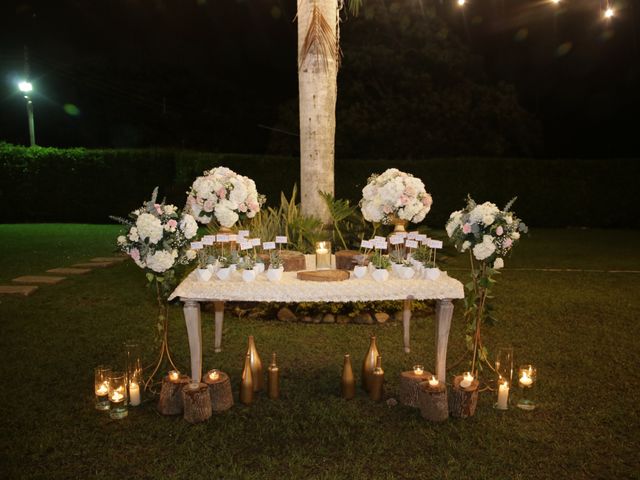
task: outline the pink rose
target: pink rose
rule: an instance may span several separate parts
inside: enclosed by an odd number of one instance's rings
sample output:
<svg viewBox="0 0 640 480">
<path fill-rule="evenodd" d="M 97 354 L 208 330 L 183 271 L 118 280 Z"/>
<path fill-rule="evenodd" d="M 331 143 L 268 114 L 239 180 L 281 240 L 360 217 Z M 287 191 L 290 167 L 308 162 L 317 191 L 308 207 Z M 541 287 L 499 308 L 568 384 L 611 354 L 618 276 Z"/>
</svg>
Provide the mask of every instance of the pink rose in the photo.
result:
<svg viewBox="0 0 640 480">
<path fill-rule="evenodd" d="M 216 193 L 219 198 L 225 198 L 227 193 L 225 188 L 223 187 L 216 192 Z"/>
<path fill-rule="evenodd" d="M 247 205 L 245 203 L 241 203 L 238 207 L 238 211 L 243 212 L 247 212 Z"/>
<path fill-rule="evenodd" d="M 162 209 L 161 205 L 156 203 L 155 205 L 154 203 L 154 208 L 156 209 L 157 213 L 161 215 L 163 212 L 162 213 Z"/>
<path fill-rule="evenodd" d="M 512 245 L 512 240 L 509 238 L 507 238 L 504 242 L 503 246 L 507 249 L 511 247 Z"/>
<path fill-rule="evenodd" d="M 393 210 L 390 206 L 386 205 L 383 208 L 383 212 L 386 214 L 390 214 Z"/>
<path fill-rule="evenodd" d="M 138 249 L 134 248 L 129 251 L 129 254 L 132 259 L 137 262 L 140 260 L 140 254 Z"/>
<path fill-rule="evenodd" d="M 197 204 L 196 198 L 194 196 L 190 195 L 189 195 L 187 199 L 187 204 L 191 206 L 193 206 Z"/>
<path fill-rule="evenodd" d="M 431 196 L 430 194 L 426 194 L 422 199 L 422 201 L 423 205 L 428 207 L 432 205 L 433 201 Z"/>
<path fill-rule="evenodd" d="M 499 237 L 500 236 L 505 232 L 503 232 L 503 228 L 502 226 L 498 226 L 496 229 L 496 233 Z"/>
<path fill-rule="evenodd" d="M 177 222 L 175 219 L 171 219 L 167 222 L 166 227 L 166 229 L 169 231 L 175 231 L 175 230 L 177 226 Z"/>
<path fill-rule="evenodd" d="M 249 205 L 249 209 L 254 212 L 257 212 L 259 209 L 259 204 L 256 202 L 250 202 Z"/>
<path fill-rule="evenodd" d="M 400 201 L 401 205 L 406 205 L 408 202 L 408 197 L 404 194 L 400 196 Z"/>
<path fill-rule="evenodd" d="M 204 202 L 203 209 L 207 212 L 211 212 L 213 209 L 215 204 L 214 203 L 212 200 L 206 200 L 208 201 Z"/>
<path fill-rule="evenodd" d="M 469 223 L 465 223 L 462 228 L 463 232 L 463 233 L 467 234 L 471 232 L 471 225 Z"/>
</svg>

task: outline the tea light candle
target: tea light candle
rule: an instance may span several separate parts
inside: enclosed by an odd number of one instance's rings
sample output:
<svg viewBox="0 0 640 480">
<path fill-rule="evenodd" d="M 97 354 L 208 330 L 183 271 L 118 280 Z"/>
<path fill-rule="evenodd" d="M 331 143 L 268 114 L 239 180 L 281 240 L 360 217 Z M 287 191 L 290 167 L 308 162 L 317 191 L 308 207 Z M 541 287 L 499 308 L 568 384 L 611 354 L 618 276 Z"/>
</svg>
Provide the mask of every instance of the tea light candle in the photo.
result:
<svg viewBox="0 0 640 480">
<path fill-rule="evenodd" d="M 533 383 L 533 379 L 527 371 L 523 371 L 521 376 L 519 379 L 519 383 L 521 387 L 529 387 Z"/>
<path fill-rule="evenodd" d="M 176 383 L 179 379 L 180 375 L 178 371 L 174 370 L 173 370 L 169 372 L 169 380 L 174 383 Z"/>
<path fill-rule="evenodd" d="M 415 375 L 421 375 L 424 373 L 424 369 L 422 365 L 414 365 L 413 367 L 413 371 Z"/>
<path fill-rule="evenodd" d="M 459 385 L 463 388 L 466 388 L 470 386 L 474 380 L 474 377 L 471 372 L 465 372 L 462 380 Z"/>
<path fill-rule="evenodd" d="M 429 385 L 432 387 L 436 387 L 439 385 L 439 381 L 437 379 L 433 374 L 429 380 Z"/>
<path fill-rule="evenodd" d="M 503 410 L 505 410 L 508 408 L 509 386 L 508 382 L 505 381 L 499 384 L 498 397 L 496 408 Z"/>
<path fill-rule="evenodd" d="M 130 405 L 135 406 L 136 406 L 140 405 L 141 401 L 141 394 L 139 384 L 135 382 L 131 382 L 129 385 Z"/>
<path fill-rule="evenodd" d="M 209 375 L 210 380 L 214 380 L 214 381 L 218 379 L 219 378 L 219 374 L 217 370 L 214 370 L 210 372 Z"/>
<path fill-rule="evenodd" d="M 108 391 L 108 384 L 107 382 L 103 382 L 103 383 L 96 387 L 95 392 L 97 396 L 102 397 L 107 395 Z"/>
<path fill-rule="evenodd" d="M 113 403 L 116 403 L 123 402 L 124 398 L 124 396 L 121 392 L 117 391 L 113 391 L 113 392 L 111 395 L 110 401 Z"/>
</svg>

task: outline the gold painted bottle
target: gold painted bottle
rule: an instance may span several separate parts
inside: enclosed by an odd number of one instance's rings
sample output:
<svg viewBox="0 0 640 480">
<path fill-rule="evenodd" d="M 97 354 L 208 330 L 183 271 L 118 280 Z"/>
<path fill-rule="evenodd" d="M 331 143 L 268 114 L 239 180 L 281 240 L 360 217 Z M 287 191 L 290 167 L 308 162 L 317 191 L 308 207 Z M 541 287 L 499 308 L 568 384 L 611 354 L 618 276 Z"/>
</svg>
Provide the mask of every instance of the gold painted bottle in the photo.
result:
<svg viewBox="0 0 640 480">
<path fill-rule="evenodd" d="M 263 370 L 262 363 L 260 357 L 256 348 L 254 337 L 250 334 L 249 339 L 247 354 L 251 355 L 251 366 L 253 381 L 253 388 L 255 392 L 262 390 L 264 386 Z"/>
<path fill-rule="evenodd" d="M 279 369 L 277 365 L 276 353 L 274 352 L 272 355 L 271 363 L 268 368 L 268 395 L 270 399 L 279 399 Z"/>
<path fill-rule="evenodd" d="M 384 375 L 384 371 L 382 368 L 381 360 L 381 356 L 377 355 L 376 366 L 372 373 L 372 376 L 370 382 L 370 388 L 369 392 L 370 398 L 374 401 L 381 401 L 383 393 Z"/>
<path fill-rule="evenodd" d="M 379 354 L 376 344 L 376 337 L 371 335 L 370 345 L 369 349 L 364 359 L 362 367 L 362 386 L 365 391 L 369 391 L 370 387 L 370 382 L 373 371 L 376 365 L 376 360 Z"/>
<path fill-rule="evenodd" d="M 355 397 L 355 381 L 349 353 L 344 356 L 343 373 L 342 371 L 341 385 L 342 397 L 346 399 L 351 399 Z"/>
<path fill-rule="evenodd" d="M 251 359 L 250 354 L 247 353 L 242 374 L 242 378 L 240 388 L 240 393 L 239 398 L 240 402 L 246 405 L 250 405 L 253 403 L 254 395 L 254 391 L 252 375 L 251 364 Z"/>
</svg>

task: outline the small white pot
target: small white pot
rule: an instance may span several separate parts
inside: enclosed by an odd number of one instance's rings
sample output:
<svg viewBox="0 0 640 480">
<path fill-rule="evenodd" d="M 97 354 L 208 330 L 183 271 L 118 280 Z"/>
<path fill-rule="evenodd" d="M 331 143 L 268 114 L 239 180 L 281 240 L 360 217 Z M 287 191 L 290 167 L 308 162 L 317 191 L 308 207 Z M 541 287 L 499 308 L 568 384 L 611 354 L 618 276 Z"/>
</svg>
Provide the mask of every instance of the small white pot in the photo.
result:
<svg viewBox="0 0 640 480">
<path fill-rule="evenodd" d="M 426 268 L 424 273 L 424 277 L 427 279 L 432 280 L 436 280 L 439 278 L 441 271 L 437 268 Z"/>
<path fill-rule="evenodd" d="M 353 270 L 354 276 L 355 278 L 360 279 L 365 277 L 368 271 L 368 267 L 366 266 L 356 265 Z"/>
<path fill-rule="evenodd" d="M 276 269 L 269 268 L 266 272 L 266 275 L 269 281 L 274 282 L 279 282 L 282 278 L 283 273 L 284 271 L 284 267 L 280 267 Z"/>
<path fill-rule="evenodd" d="M 217 278 L 222 281 L 227 281 L 230 277 L 232 272 L 230 267 L 226 267 L 224 268 L 219 268 L 216 273 Z"/>
<path fill-rule="evenodd" d="M 392 263 L 391 266 L 392 273 L 397 276 L 399 276 L 398 270 L 402 267 L 402 265 L 397 263 Z"/>
<path fill-rule="evenodd" d="M 237 264 L 232 264 L 229 266 L 231 274 L 235 273 L 237 270 Z"/>
<path fill-rule="evenodd" d="M 256 263 L 254 267 L 254 270 L 256 273 L 257 276 L 265 271 L 265 267 L 264 263 L 259 262 L 257 263 Z"/>
<path fill-rule="evenodd" d="M 374 269 L 373 273 L 372 271 L 372 276 L 375 281 L 384 281 L 388 280 L 389 276 L 389 274 L 388 270 L 384 269 Z"/>
<path fill-rule="evenodd" d="M 412 279 L 415 273 L 414 269 L 411 267 L 405 266 L 401 266 L 397 268 L 397 276 L 402 279 Z"/>
<path fill-rule="evenodd" d="M 250 282 L 254 281 L 256 277 L 256 273 L 253 269 L 249 270 L 244 269 L 246 270 L 242 270 L 242 280 L 245 282 Z"/>
<path fill-rule="evenodd" d="M 202 282 L 206 282 L 210 280 L 212 276 L 212 272 L 207 268 L 199 268 L 195 270 L 197 275 L 198 280 Z"/>
</svg>

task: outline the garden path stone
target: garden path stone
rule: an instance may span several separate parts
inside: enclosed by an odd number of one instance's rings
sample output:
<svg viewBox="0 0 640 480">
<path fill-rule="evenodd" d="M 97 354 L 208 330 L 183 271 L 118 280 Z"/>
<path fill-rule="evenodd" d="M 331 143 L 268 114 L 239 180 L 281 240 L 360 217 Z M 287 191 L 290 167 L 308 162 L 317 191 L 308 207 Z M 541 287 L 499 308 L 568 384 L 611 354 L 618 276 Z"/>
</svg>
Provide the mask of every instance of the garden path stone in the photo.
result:
<svg viewBox="0 0 640 480">
<path fill-rule="evenodd" d="M 125 261 L 129 257 L 125 256 L 117 256 L 115 257 L 97 257 L 90 259 L 90 262 L 96 262 L 100 263 L 107 262 L 121 262 Z"/>
<path fill-rule="evenodd" d="M 66 277 L 56 276 L 46 276 L 28 275 L 12 278 L 12 282 L 18 283 L 35 284 L 56 284 L 61 282 L 66 279 Z"/>
<path fill-rule="evenodd" d="M 39 286 L 27 285 L 19 285 L 21 286 L 13 285 L 0 285 L 0 294 L 17 295 L 29 296 L 33 293 L 38 290 Z"/>
<path fill-rule="evenodd" d="M 78 275 L 85 274 L 91 272 L 91 269 L 85 268 L 78 268 L 64 267 L 56 268 L 50 269 L 45 272 L 49 273 L 53 273 L 63 275 Z"/>
<path fill-rule="evenodd" d="M 73 268 L 104 268 L 112 266 L 116 263 L 113 262 L 88 262 L 84 263 L 80 263 L 72 265 Z"/>
</svg>

